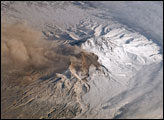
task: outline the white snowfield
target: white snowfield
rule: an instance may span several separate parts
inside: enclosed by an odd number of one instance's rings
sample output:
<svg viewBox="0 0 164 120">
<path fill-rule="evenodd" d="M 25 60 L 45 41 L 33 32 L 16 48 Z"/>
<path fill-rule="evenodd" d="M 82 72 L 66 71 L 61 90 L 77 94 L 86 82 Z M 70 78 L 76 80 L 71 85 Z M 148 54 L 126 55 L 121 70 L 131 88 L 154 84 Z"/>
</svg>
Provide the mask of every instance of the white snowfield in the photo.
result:
<svg viewBox="0 0 164 120">
<path fill-rule="evenodd" d="M 142 103 L 142 99 L 145 99 L 144 94 L 154 89 L 149 86 L 149 84 L 155 84 L 157 81 L 155 83 L 151 82 L 152 77 L 144 78 L 147 74 L 152 75 L 148 71 L 154 70 L 150 66 L 158 63 L 162 60 L 162 56 L 159 52 L 160 48 L 159 46 L 138 33 L 129 31 L 123 27 L 115 28 L 111 28 L 109 24 L 109 26 L 98 26 L 98 24 L 96 28 L 91 27 L 95 32 L 95 37 L 88 39 L 86 42 L 82 44 L 82 48 L 89 51 L 95 53 L 99 57 L 99 61 L 106 69 L 105 73 L 97 71 L 97 72 L 90 71 L 90 76 L 88 79 L 91 86 L 90 92 L 85 95 L 84 98 L 87 104 L 90 104 L 91 109 L 80 117 L 85 116 L 91 118 L 127 118 L 131 115 L 132 118 L 151 118 L 162 117 L 162 109 L 158 108 L 152 112 L 158 113 L 159 117 L 155 115 L 149 111 L 145 114 L 137 113 L 129 114 L 125 112 L 132 112 L 124 109 L 133 106 L 134 101 L 138 100 Z M 150 105 L 146 104 L 145 103 L 143 109 L 139 102 L 134 104 L 139 104 L 141 111 L 145 109 L 149 110 Z M 160 94 L 158 97 L 154 98 L 154 102 L 157 102 L 159 97 L 161 103 Z M 148 66 L 148 69 L 146 68 L 144 66 Z M 138 72 L 140 70 L 143 72 Z M 106 73 L 108 75 L 106 78 Z M 138 84 L 140 85 L 138 89 Z"/>
<path fill-rule="evenodd" d="M 49 3 L 45 2 L 45 6 L 41 4 L 37 3 L 27 6 L 25 2 L 19 2 L 12 4 L 10 9 L 15 8 L 16 12 L 11 10 L 7 10 L 1 14 L 9 20 L 25 20 L 34 27 L 38 28 L 42 31 L 51 31 L 51 36 L 57 36 L 55 32 L 59 29 L 59 33 L 63 33 L 69 36 L 70 40 L 65 39 L 65 43 L 69 43 L 78 42 L 78 40 L 85 39 L 79 46 L 87 51 L 92 52 L 98 56 L 98 60 L 101 64 L 100 70 L 96 70 L 93 66 L 90 67 L 89 72 L 88 83 L 90 86 L 90 90 L 85 94 L 82 97 L 84 104 L 90 105 L 86 110 L 75 118 L 109 118 L 114 119 L 125 118 L 129 119 L 136 118 L 163 118 L 163 43 L 163 2 L 153 1 L 140 1 L 128 2 L 123 1 L 85 2 L 87 1 L 79 2 L 58 2 Z M 60 28 L 55 31 L 54 27 Z"/>
</svg>

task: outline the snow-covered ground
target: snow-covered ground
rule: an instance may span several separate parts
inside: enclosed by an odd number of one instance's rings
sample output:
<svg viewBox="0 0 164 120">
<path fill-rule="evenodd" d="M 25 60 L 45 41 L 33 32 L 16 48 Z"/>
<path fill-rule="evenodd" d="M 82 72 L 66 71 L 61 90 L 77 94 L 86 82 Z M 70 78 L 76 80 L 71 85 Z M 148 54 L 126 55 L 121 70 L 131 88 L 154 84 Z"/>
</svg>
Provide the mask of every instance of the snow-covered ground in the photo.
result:
<svg viewBox="0 0 164 120">
<path fill-rule="evenodd" d="M 98 71 L 93 65 L 89 70 L 89 75 L 87 79 L 91 90 L 82 96 L 83 103 L 89 106 L 75 118 L 152 118 L 163 118 L 163 2 L 153 1 L 136 1 L 132 2 L 116 1 L 107 1 L 99 2 L 101 1 L 91 2 L 57 2 L 0 2 L 3 9 L 1 12 L 2 20 L 9 21 L 23 21 L 43 32 L 46 38 L 50 40 L 58 40 L 63 41 L 62 44 L 80 45 L 79 47 L 87 51 L 92 52 L 98 56 L 98 60 L 101 65 Z"/>
<path fill-rule="evenodd" d="M 162 82 L 162 67 L 160 63 L 162 59 L 162 55 L 158 53 L 160 53 L 160 48 L 159 46 L 138 33 L 131 32 L 125 29 L 124 27 L 114 28 L 98 26 L 97 28 L 94 28 L 95 32 L 95 37 L 89 39 L 84 43 L 82 44 L 82 48 L 94 53 L 99 56 L 99 61 L 107 70 L 104 74 L 100 73 L 90 73 L 90 77 L 88 79 L 91 86 L 91 90 L 84 97 L 85 101 L 90 105 L 91 109 L 80 117 L 85 116 L 91 118 L 137 118 L 152 118 L 161 117 L 162 113 L 162 108 L 155 106 L 150 101 L 154 103 L 162 105 L 162 95 L 159 94 L 161 88 L 162 91 L 162 84 L 159 82 Z M 153 72 L 157 73 L 158 69 L 161 75 L 156 76 Z M 138 113 L 132 111 L 138 109 Z M 154 108 L 154 110 L 150 111 L 149 110 Z M 106 76 L 105 78 L 105 74 L 109 74 Z M 148 113 L 142 112 L 147 111 Z M 155 87 L 157 89 L 154 91 Z M 145 101 L 146 103 L 144 107 Z M 158 87 L 154 86 L 160 86 Z"/>
</svg>

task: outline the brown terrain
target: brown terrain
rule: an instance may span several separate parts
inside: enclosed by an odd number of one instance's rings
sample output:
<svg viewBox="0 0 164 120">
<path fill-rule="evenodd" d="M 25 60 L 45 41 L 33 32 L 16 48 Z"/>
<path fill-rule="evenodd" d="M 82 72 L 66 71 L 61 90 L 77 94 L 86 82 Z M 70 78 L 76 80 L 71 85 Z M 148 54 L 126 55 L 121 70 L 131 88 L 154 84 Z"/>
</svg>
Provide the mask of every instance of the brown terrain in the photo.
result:
<svg viewBox="0 0 164 120">
<path fill-rule="evenodd" d="M 81 95 L 89 90 L 89 86 L 85 78 L 88 76 L 89 68 L 93 64 L 97 69 L 99 66 L 98 57 L 92 53 L 88 53 L 83 50 L 79 49 L 77 46 L 63 45 L 58 44 L 54 41 L 48 41 L 44 39 L 41 33 L 31 28 L 27 25 L 21 24 L 14 24 L 10 25 L 6 24 L 2 24 L 1 30 L 2 38 L 1 53 L 2 53 L 1 57 L 2 62 L 1 63 L 1 98 L 1 112 L 2 118 L 73 118 L 89 106 L 82 104 Z M 67 69 L 68 73 L 68 76 L 62 73 L 66 72 Z M 86 91 L 83 90 L 85 87 Z"/>
</svg>

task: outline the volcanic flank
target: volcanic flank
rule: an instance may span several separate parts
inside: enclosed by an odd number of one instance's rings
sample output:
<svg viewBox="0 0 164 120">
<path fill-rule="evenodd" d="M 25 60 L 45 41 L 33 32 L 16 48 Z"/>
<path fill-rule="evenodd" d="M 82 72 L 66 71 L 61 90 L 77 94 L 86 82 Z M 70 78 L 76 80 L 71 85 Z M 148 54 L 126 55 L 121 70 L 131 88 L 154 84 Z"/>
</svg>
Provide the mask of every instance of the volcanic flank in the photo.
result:
<svg viewBox="0 0 164 120">
<path fill-rule="evenodd" d="M 2 33 L 2 68 L 1 66 L 2 74 L 2 104 L 3 102 L 2 117 L 5 118 L 20 118 L 29 118 L 31 111 L 28 115 L 27 113 L 29 107 L 33 109 L 33 108 L 40 109 L 40 99 L 47 99 L 52 98 L 54 102 L 50 105 L 54 107 L 58 105 L 65 104 L 61 101 L 65 99 L 69 96 L 66 94 L 73 92 L 72 95 L 69 95 L 70 102 L 76 101 L 78 103 L 74 105 L 79 109 L 82 110 L 83 106 L 80 101 L 81 101 L 80 94 L 84 91 L 83 88 L 84 86 L 89 91 L 89 86 L 87 83 L 85 78 L 88 76 L 89 67 L 93 64 L 97 68 L 99 67 L 98 58 L 95 54 L 87 52 L 81 49 L 76 46 L 62 45 L 57 44 L 56 41 L 51 41 L 45 40 L 40 32 L 35 30 L 24 24 L 15 24 L 9 25 L 4 23 L 1 29 Z M 62 75 L 65 71 L 69 72 L 69 77 L 72 76 L 72 80 L 67 79 L 67 76 Z M 35 113 L 36 114 L 31 118 L 44 117 Z M 65 113 L 65 117 L 71 118 L 71 115 Z M 49 91 L 46 89 L 50 89 L 48 86 L 52 86 L 54 88 Z M 69 107 L 66 104 L 66 106 L 69 111 L 73 107 Z M 78 110 L 74 110 L 74 115 L 72 112 L 72 116 L 74 116 Z M 54 118 L 61 118 L 57 115 L 53 115 Z M 46 85 L 48 88 L 41 88 Z M 32 104 L 39 105 L 38 107 L 32 105 Z M 60 101 L 57 105 L 56 102 L 59 100 Z M 22 109 L 26 111 L 17 111 Z M 36 87 L 39 82 L 40 85 Z M 47 83 L 48 80 L 51 83 Z M 60 106 L 59 109 L 63 109 Z M 55 81 L 60 81 L 56 83 Z M 59 93 L 62 91 L 61 95 Z M 45 100 L 41 102 L 46 102 Z M 17 117 L 14 115 L 17 114 Z M 54 82 L 55 84 L 51 84 Z"/>
</svg>

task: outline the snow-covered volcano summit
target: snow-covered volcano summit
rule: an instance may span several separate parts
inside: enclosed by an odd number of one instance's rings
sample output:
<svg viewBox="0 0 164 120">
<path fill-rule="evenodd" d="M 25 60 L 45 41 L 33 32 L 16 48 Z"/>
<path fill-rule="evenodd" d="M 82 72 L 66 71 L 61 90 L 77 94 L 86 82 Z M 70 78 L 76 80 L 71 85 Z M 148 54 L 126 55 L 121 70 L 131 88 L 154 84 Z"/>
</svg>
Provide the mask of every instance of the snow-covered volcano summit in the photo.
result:
<svg viewBox="0 0 164 120">
<path fill-rule="evenodd" d="M 86 41 L 86 42 L 82 44 L 82 48 L 94 53 L 99 57 L 99 62 L 104 66 L 110 71 L 118 76 L 127 77 L 132 75 L 132 72 L 134 72 L 140 68 L 144 65 L 148 65 L 153 63 L 157 63 L 161 61 L 162 60 L 162 56 L 160 53 L 160 47 L 156 44 L 149 40 L 145 37 L 136 32 L 133 32 L 129 31 L 124 27 L 115 27 L 114 28 L 112 24 L 110 25 L 103 26 L 98 24 L 95 28 L 94 26 L 90 27 L 94 32 L 94 36 Z"/>
</svg>

